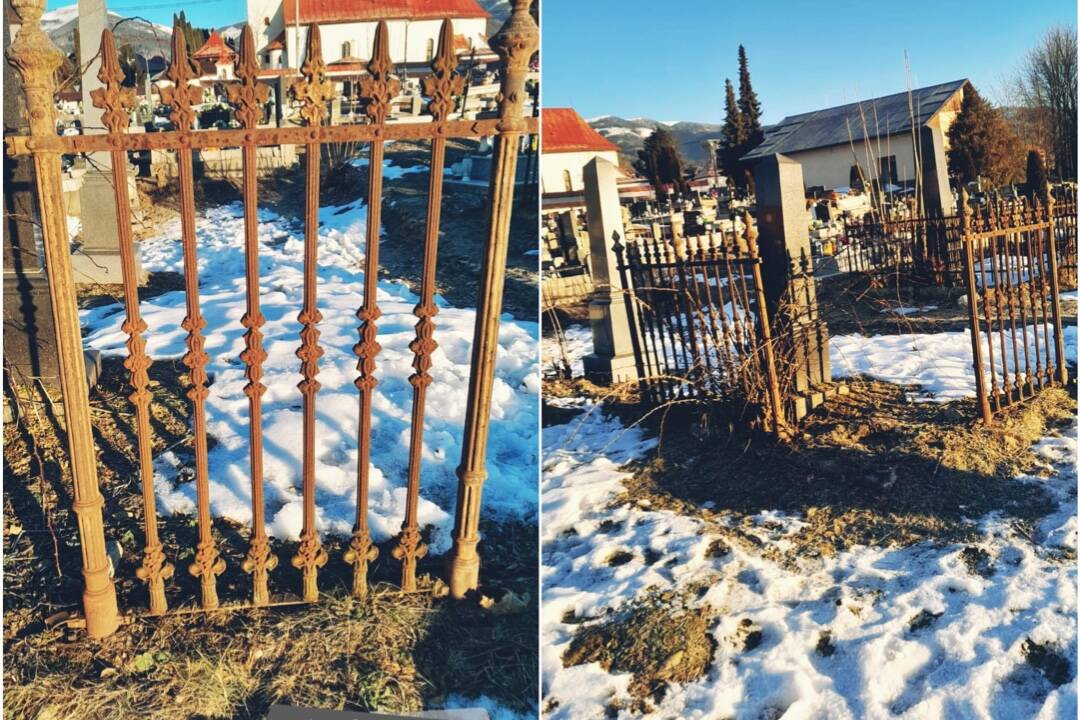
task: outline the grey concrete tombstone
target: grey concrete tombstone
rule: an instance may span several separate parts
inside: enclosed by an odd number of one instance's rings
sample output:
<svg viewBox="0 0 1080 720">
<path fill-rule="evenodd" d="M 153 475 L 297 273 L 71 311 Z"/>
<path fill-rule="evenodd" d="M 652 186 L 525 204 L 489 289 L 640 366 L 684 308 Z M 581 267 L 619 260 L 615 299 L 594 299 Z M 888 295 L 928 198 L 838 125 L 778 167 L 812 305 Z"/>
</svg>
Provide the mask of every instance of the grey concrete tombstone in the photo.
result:
<svg viewBox="0 0 1080 720">
<path fill-rule="evenodd" d="M 794 391 L 807 395 L 824 383 L 831 382 L 827 329 L 819 314 L 813 270 L 802 169 L 799 163 L 780 153 L 759 159 L 752 169 L 756 190 L 758 238 L 767 311 L 773 335 L 777 340 L 777 358 L 790 358 L 795 364 Z"/>
<path fill-rule="evenodd" d="M 117 208 L 115 202 L 110 154 L 104 151 L 88 154 L 80 195 L 81 217 L 81 248 L 72 257 L 73 276 L 76 284 L 119 284 L 123 282 L 119 249 Z M 100 68 L 100 60 L 97 56 L 103 31 L 107 25 L 107 12 L 104 0 L 78 0 L 78 12 L 80 54 L 82 58 L 94 58 L 82 75 L 82 125 L 84 134 L 100 134 L 105 132 L 102 120 L 103 110 L 93 106 L 91 92 L 102 85 L 97 76 Z M 146 278 L 139 262 L 138 244 L 135 248 L 136 268 L 140 283 L 144 283 Z M 127 183 L 127 163 L 124 163 L 125 177 L 115 179 Z"/>
<path fill-rule="evenodd" d="M 944 146 L 944 135 L 939 127 L 923 126 L 920 130 L 920 160 L 923 190 L 923 198 L 926 214 L 933 216 L 945 216 L 954 215 L 956 211 L 955 202 L 949 187 L 947 162 Z"/>
<path fill-rule="evenodd" d="M 596 156 L 585 165 L 583 174 L 590 249 L 589 256 L 594 292 L 588 308 L 593 339 L 593 353 L 584 358 L 585 377 L 600 384 L 627 382 L 639 380 L 633 346 L 632 317 L 627 308 L 627 299 L 619 272 L 614 247 L 616 238 L 625 243 L 625 234 L 616 181 L 618 171 L 615 165 Z"/>
</svg>

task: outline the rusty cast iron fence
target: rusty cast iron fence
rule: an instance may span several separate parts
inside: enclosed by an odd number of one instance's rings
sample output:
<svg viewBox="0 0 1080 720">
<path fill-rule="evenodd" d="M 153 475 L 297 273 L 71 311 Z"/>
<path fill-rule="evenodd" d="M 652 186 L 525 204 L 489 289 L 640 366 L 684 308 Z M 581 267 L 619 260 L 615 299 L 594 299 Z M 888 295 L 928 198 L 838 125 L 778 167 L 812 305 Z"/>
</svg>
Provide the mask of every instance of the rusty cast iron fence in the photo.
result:
<svg viewBox="0 0 1080 720">
<path fill-rule="evenodd" d="M 1048 193 L 1047 200 L 1007 206 L 992 203 L 970 209 L 966 191 L 961 194 L 960 215 L 974 375 L 979 409 L 983 422 L 990 425 L 995 412 L 1029 398 L 1045 386 L 1068 383 L 1060 298 L 1061 272 L 1059 261 L 1060 243 L 1071 231 L 1073 248 L 1076 244 L 1075 225 L 1058 227 L 1054 197 Z"/>
<path fill-rule="evenodd" d="M 302 600 L 318 599 L 318 570 L 328 562 L 315 527 L 315 406 L 318 395 L 319 323 L 322 319 L 316 296 L 320 154 L 322 144 L 365 141 L 370 147 L 365 286 L 359 312 L 358 373 L 359 453 L 355 526 L 345 560 L 354 567 L 353 594 L 366 594 L 368 565 L 377 556 L 367 521 L 372 398 L 377 383 L 379 235 L 384 142 L 398 139 L 430 139 L 431 163 L 420 300 L 415 309 L 413 395 L 405 519 L 392 555 L 401 563 L 401 589 L 416 588 L 416 561 L 425 555 L 417 520 L 425 397 L 435 347 L 435 270 L 447 138 L 495 137 L 487 236 L 482 264 L 448 582 L 451 596 L 460 598 L 479 584 L 478 529 L 499 324 L 517 159 L 523 136 L 537 133 L 537 119 L 522 117 L 528 64 L 538 45 L 538 29 L 529 12 L 530 0 L 514 0 L 510 18 L 489 44 L 501 57 L 499 108 L 494 116 L 471 120 L 449 119 L 463 90 L 449 19 L 443 25 L 431 72 L 422 82 L 431 122 L 391 123 L 388 111 L 401 86 L 390 59 L 387 24 L 379 22 L 366 72 L 360 82 L 367 123 L 329 126 L 327 106 L 336 94 L 322 58 L 319 27 L 311 25 L 305 60 L 292 90 L 303 124 L 295 127 L 257 127 L 269 90 L 261 83 L 251 27 L 244 27 L 234 83 L 227 86 L 241 129 L 194 130 L 195 106 L 202 96 L 181 31 L 174 31 L 171 62 L 162 91 L 175 130 L 137 135 L 127 131 L 134 92 L 126 86 L 111 31 L 103 31 L 99 90 L 93 92 L 94 105 L 103 109 L 104 135 L 56 135 L 53 74 L 65 59 L 40 27 L 45 0 L 11 0 L 21 28 L 6 54 L 23 79 L 30 135 L 7 138 L 9 153 L 33 156 L 48 278 L 56 324 L 62 392 L 84 578 L 83 604 L 87 631 L 93 637 L 109 636 L 119 625 L 120 616 L 106 552 L 88 393 L 61 186 L 61 154 L 110 152 L 114 177 L 124 177 L 128 152 L 152 149 L 175 151 L 178 163 L 188 351 L 182 360 L 190 373 L 199 541 L 189 572 L 200 579 L 202 608 L 219 607 L 216 579 L 225 568 L 211 525 L 205 408 L 208 383 L 196 255 L 193 150 L 211 147 L 242 147 L 247 310 L 243 318 L 249 406 L 252 521 L 250 545 L 242 568 L 252 575 L 251 605 L 268 604 L 268 575 L 277 565 L 266 534 L 263 497 L 261 408 L 264 318 L 259 303 L 256 153 L 259 146 L 305 144 L 307 163 L 303 306 L 298 317 L 303 405 L 303 528 L 292 564 L 302 572 Z M 145 541 L 138 577 L 148 585 L 150 615 L 168 611 L 164 582 L 173 574 L 158 533 L 153 479 L 146 322 L 141 318 L 126 183 L 114 182 L 123 277 L 129 374 L 138 432 L 139 475 L 142 483 Z"/>
<path fill-rule="evenodd" d="M 786 424 L 770 327 L 767 313 L 755 230 L 748 216 L 742 237 L 713 233 L 701 236 L 677 237 L 674 242 L 650 238 L 627 241 L 624 247 L 616 237 L 615 250 L 630 316 L 635 360 L 645 401 L 656 404 L 692 399 L 709 399 L 728 421 L 760 422 L 774 432 L 780 432 Z"/>
<path fill-rule="evenodd" d="M 959 214 L 947 216 L 918 216 L 899 219 L 845 219 L 841 246 L 835 254 L 839 272 L 863 274 L 878 284 L 898 284 L 902 286 L 964 287 L 964 252 L 962 238 L 962 218 Z M 1076 202 L 1076 187 L 1062 186 L 1053 190 L 1055 201 L 1053 205 L 1061 287 L 1074 289 L 1077 285 Z M 1001 217 L 1029 211 L 1034 201 L 1027 197 L 1018 197 L 1008 200 L 993 196 L 982 206 L 986 212 Z"/>
</svg>

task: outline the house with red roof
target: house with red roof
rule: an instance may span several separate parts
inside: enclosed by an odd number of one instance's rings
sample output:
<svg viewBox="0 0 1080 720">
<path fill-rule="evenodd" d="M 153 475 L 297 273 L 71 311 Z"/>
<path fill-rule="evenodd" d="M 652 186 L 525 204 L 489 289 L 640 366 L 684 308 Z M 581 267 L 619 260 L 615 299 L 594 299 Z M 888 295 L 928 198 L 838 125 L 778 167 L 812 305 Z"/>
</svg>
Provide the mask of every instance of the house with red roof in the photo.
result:
<svg viewBox="0 0 1080 720">
<path fill-rule="evenodd" d="M 541 108 L 542 131 L 541 136 L 541 180 L 542 194 L 545 198 L 569 195 L 580 196 L 584 188 L 582 173 L 585 165 L 595 157 L 600 157 L 618 166 L 618 148 L 594 129 L 572 108 Z"/>
<path fill-rule="evenodd" d="M 216 30 L 212 30 L 206 42 L 197 50 L 191 56 L 199 72 L 201 78 L 213 78 L 219 80 L 232 80 L 234 76 L 234 67 L 236 56 L 236 52 L 226 44 L 223 38 Z"/>
<path fill-rule="evenodd" d="M 435 54 L 443 20 L 450 19 L 453 23 L 455 47 L 459 56 L 483 64 L 496 61 L 498 57 L 490 50 L 486 33 L 489 14 L 476 0 L 248 0 L 248 23 L 255 32 L 256 46 L 263 69 L 270 70 L 296 68 L 305 55 L 309 28 L 316 23 L 321 31 L 323 55 L 331 75 L 362 71 L 369 60 L 378 21 L 388 22 L 390 59 L 400 68 L 420 71 L 428 67 Z"/>
</svg>

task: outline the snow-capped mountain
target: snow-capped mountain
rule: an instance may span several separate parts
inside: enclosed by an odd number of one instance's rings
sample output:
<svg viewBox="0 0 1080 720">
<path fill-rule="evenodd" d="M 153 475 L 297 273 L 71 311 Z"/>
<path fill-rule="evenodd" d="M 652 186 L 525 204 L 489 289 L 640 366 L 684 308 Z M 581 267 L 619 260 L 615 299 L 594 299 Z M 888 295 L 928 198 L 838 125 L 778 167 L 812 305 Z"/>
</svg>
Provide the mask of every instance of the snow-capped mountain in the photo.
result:
<svg viewBox="0 0 1080 720">
<path fill-rule="evenodd" d="M 643 148 L 644 140 L 658 127 L 663 125 L 669 130 L 679 143 L 683 159 L 705 166 L 709 160 L 708 154 L 702 144 L 705 139 L 714 139 L 720 136 L 721 125 L 682 121 L 659 121 L 648 118 L 639 118 L 627 119 L 612 115 L 604 115 L 587 120 L 589 124 L 613 143 L 618 146 L 623 159 L 632 162 L 637 159 L 637 151 Z"/>
<path fill-rule="evenodd" d="M 114 31 L 114 37 L 117 47 L 130 44 L 136 53 L 146 58 L 158 56 L 165 58 L 170 57 L 171 28 L 136 18 L 127 18 L 115 12 L 108 12 L 108 24 Z M 41 22 L 42 27 L 56 46 L 69 55 L 75 52 L 74 38 L 78 23 L 78 7 L 76 3 L 46 12 L 42 15 Z"/>
</svg>

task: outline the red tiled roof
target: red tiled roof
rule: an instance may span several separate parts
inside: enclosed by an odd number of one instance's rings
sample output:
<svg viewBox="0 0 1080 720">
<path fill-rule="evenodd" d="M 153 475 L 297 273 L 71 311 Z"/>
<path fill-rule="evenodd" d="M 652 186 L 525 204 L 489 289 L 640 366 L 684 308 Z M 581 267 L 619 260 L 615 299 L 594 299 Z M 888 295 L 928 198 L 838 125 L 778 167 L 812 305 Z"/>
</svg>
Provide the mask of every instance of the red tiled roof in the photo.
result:
<svg viewBox="0 0 1080 720">
<path fill-rule="evenodd" d="M 594 129 L 572 108 L 541 108 L 542 131 L 541 136 L 541 152 L 618 151 L 617 147 Z"/>
<path fill-rule="evenodd" d="M 283 30 L 279 35 L 266 46 L 264 50 L 285 50 L 285 34 Z"/>
<path fill-rule="evenodd" d="M 191 56 L 196 59 L 229 59 L 234 55 L 234 51 L 226 45 L 222 37 L 218 34 L 216 30 L 212 30 L 207 42 Z"/>
<path fill-rule="evenodd" d="M 331 23 L 404 19 L 410 20 L 456 18 L 486 18 L 490 15 L 474 0 L 298 0 L 300 23 Z M 284 15 L 286 24 L 296 23 L 297 0 L 284 0 Z"/>
</svg>

